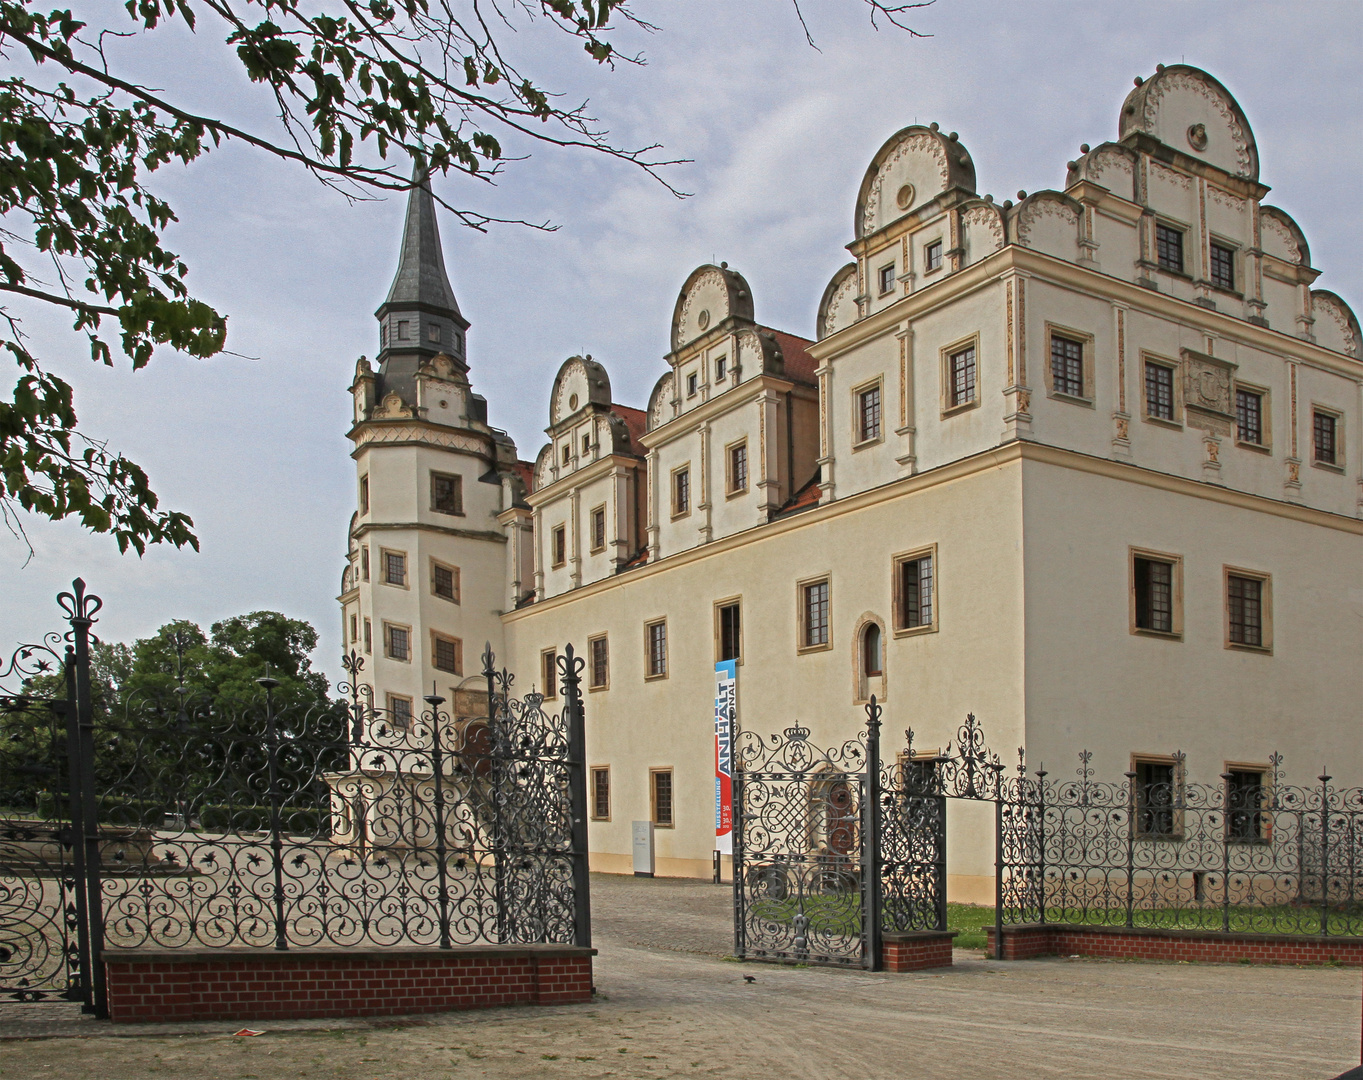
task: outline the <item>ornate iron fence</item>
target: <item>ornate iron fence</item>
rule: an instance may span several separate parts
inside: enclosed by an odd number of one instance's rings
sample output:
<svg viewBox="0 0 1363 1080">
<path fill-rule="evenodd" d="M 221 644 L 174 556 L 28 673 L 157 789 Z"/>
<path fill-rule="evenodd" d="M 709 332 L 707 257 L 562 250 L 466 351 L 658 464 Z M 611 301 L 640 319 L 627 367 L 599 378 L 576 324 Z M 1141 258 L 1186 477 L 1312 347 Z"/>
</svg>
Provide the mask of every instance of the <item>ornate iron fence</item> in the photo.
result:
<svg viewBox="0 0 1363 1080">
<path fill-rule="evenodd" d="M 302 709 L 276 701 L 277 679 L 261 677 L 259 694 L 247 700 L 197 696 L 181 686 L 165 696 L 130 694 L 94 709 L 89 690 L 89 629 L 100 602 L 77 584 L 70 600 L 71 645 L 61 658 L 69 694 L 41 703 L 18 693 L 0 699 L 0 782 L 13 809 L 0 827 L 0 989 L 26 999 L 62 995 L 103 1010 L 102 954 L 132 948 L 323 948 L 534 943 L 590 944 L 581 660 L 569 646 L 559 660 L 564 709 L 547 713 L 542 695 L 513 696 L 513 676 L 496 669 L 491 647 L 483 654 L 485 691 L 462 695 L 463 716 L 434 693 L 417 714 L 376 709 L 358 654 L 345 657 L 344 701 Z M 24 682 L 58 656 L 50 644 L 46 654 L 29 646 L 9 667 Z M 20 779 L 40 774 L 43 788 Z"/>
<path fill-rule="evenodd" d="M 1127 772 L 1120 781 L 1095 780 L 1091 754 L 1084 751 L 1074 778 L 1056 780 L 1041 770 L 1029 777 L 1021 767 L 1011 788 L 1007 811 L 1017 820 L 1020 842 L 1002 857 L 1000 910 L 1006 921 L 1313 935 L 1363 935 L 1363 789 L 1334 787 L 1328 775 L 1317 776 L 1314 786 L 1285 783 L 1282 755 L 1272 754 L 1267 770 L 1226 772 L 1217 783 L 1187 782 L 1181 753 L 1157 771 Z"/>
</svg>

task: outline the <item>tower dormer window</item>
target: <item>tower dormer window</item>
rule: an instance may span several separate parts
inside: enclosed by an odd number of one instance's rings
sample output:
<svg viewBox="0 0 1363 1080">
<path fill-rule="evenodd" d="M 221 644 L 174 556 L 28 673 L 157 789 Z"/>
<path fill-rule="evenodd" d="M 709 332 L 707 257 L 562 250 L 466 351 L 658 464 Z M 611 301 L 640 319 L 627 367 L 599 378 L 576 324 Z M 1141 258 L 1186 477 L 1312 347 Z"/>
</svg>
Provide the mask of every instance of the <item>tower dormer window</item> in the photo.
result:
<svg viewBox="0 0 1363 1080">
<path fill-rule="evenodd" d="M 400 320 L 397 325 L 397 338 L 401 341 L 409 340 L 410 336 L 410 322 L 407 320 Z"/>
<path fill-rule="evenodd" d="M 463 515 L 462 498 L 462 479 L 459 475 L 431 472 L 431 509 L 440 514 Z"/>
<path fill-rule="evenodd" d="M 380 341 L 381 347 L 386 347 L 388 338 L 387 325 L 382 323 L 380 325 Z"/>
<path fill-rule="evenodd" d="M 441 326 L 434 324 L 428 326 L 428 341 L 439 344 L 442 339 Z"/>
</svg>

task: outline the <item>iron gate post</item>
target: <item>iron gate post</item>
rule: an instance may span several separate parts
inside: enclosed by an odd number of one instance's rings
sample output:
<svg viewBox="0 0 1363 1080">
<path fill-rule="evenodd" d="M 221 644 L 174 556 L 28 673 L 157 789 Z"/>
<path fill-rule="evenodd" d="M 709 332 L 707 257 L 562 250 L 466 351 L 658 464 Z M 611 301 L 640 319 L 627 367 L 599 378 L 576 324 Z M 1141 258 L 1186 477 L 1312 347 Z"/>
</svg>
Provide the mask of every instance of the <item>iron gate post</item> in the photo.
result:
<svg viewBox="0 0 1363 1080">
<path fill-rule="evenodd" d="M 1231 832 L 1235 821 L 1231 787 L 1232 773 L 1226 772 L 1220 775 L 1223 781 L 1222 792 L 1223 805 L 1222 840 L 1223 899 L 1222 908 L 1222 932 L 1230 932 L 1230 902 L 1229 898 L 1230 850 Z"/>
<path fill-rule="evenodd" d="M 590 905 L 587 771 L 585 741 L 585 710 L 580 691 L 581 673 L 586 661 L 576 655 L 570 642 L 559 661 L 568 725 L 568 754 L 573 884 L 574 888 L 574 945 L 586 948 L 591 947 L 591 914 Z"/>
<path fill-rule="evenodd" d="M 862 841 L 864 896 L 863 909 L 863 929 L 866 952 L 863 963 L 868 970 L 879 971 L 882 966 L 880 804 L 881 787 L 880 772 L 880 747 L 881 709 L 873 694 L 866 708 L 867 750 L 866 777 L 863 787 L 863 814 Z"/>
<path fill-rule="evenodd" d="M 745 958 L 745 913 L 743 883 L 745 875 L 744 860 L 744 813 L 743 770 L 736 765 L 733 772 L 732 785 L 733 818 L 732 827 L 733 844 L 732 863 L 732 876 L 734 927 L 734 956 L 740 961 Z"/>
<path fill-rule="evenodd" d="M 1133 926 L 1134 885 L 1134 841 L 1138 824 L 1138 809 L 1136 783 L 1137 772 L 1128 770 L 1125 774 L 1129 785 L 1128 804 L 1126 869 L 1126 921 L 1125 925 L 1129 928 Z"/>
<path fill-rule="evenodd" d="M 90 677 L 90 628 L 103 602 L 97 597 L 86 593 L 84 580 L 77 578 L 72 582 L 72 592 L 60 594 L 58 598 L 68 616 L 74 653 L 75 716 L 77 725 L 76 760 L 72 771 L 76 782 L 72 802 L 79 811 L 73 823 L 73 831 L 84 852 L 84 877 L 79 886 L 84 888 L 89 944 L 83 961 L 89 972 L 90 1000 L 84 1008 L 103 1020 L 108 1016 L 107 988 L 103 960 L 103 913 L 98 822 L 94 762 L 94 724 Z"/>
<path fill-rule="evenodd" d="M 1329 885 L 1329 818 L 1330 814 L 1329 795 L 1329 781 L 1333 778 L 1327 774 L 1322 774 L 1317 778 L 1321 783 L 1321 861 L 1320 879 L 1321 895 L 1320 918 L 1320 935 L 1328 935 L 1329 905 L 1328 889 Z"/>
<path fill-rule="evenodd" d="M 438 695 L 434 681 L 432 695 L 423 698 L 430 708 L 432 751 L 432 770 L 434 785 L 433 802 L 438 885 L 439 892 L 438 903 L 440 914 L 440 948 L 445 949 L 451 948 L 448 880 L 444 798 L 444 768 L 440 735 L 440 714 L 439 707 L 446 700 Z"/>
<path fill-rule="evenodd" d="M 1046 835 L 1045 778 L 1047 774 L 1042 761 L 1042 766 L 1037 772 L 1038 814 L 1037 818 L 1038 840 L 1038 899 L 1039 919 L 1043 926 L 1046 922 Z"/>
<path fill-rule="evenodd" d="M 995 942 L 995 960 L 1004 960 L 1003 937 L 1003 857 L 1002 832 L 1004 825 L 1003 802 L 1003 793 L 1000 787 L 995 789 Z"/>
<path fill-rule="evenodd" d="M 275 924 L 275 949 L 281 951 L 288 950 L 283 877 L 282 830 L 278 768 L 279 738 L 273 704 L 273 690 L 279 685 L 279 681 L 269 676 L 269 668 L 267 664 L 265 677 L 255 680 L 266 692 L 266 742 L 268 757 L 268 794 L 270 809 L 271 856 L 273 865 Z"/>
<path fill-rule="evenodd" d="M 492 829 L 491 846 L 494 862 L 494 897 L 497 940 L 499 944 L 507 944 L 510 924 L 506 908 L 506 842 L 503 825 L 503 771 L 498 768 L 500 756 L 506 752 L 507 742 L 502 727 L 503 720 L 498 718 L 495 661 L 495 656 L 488 641 L 483 654 L 484 668 L 483 674 L 487 682 L 490 743 L 488 771 L 491 782 L 489 786 L 492 809 Z"/>
<path fill-rule="evenodd" d="M 84 1012 L 92 1012 L 95 1006 L 90 957 L 90 922 L 86 881 L 86 852 L 84 838 L 82 797 L 84 788 L 81 775 L 81 740 L 77 703 L 75 646 L 71 644 L 65 651 L 65 669 L 66 701 L 53 704 L 54 709 L 64 722 L 67 739 L 68 794 L 68 815 L 74 879 L 73 889 L 76 913 L 77 949 L 75 959 L 76 988 Z M 62 882 L 63 893 L 68 887 Z"/>
</svg>

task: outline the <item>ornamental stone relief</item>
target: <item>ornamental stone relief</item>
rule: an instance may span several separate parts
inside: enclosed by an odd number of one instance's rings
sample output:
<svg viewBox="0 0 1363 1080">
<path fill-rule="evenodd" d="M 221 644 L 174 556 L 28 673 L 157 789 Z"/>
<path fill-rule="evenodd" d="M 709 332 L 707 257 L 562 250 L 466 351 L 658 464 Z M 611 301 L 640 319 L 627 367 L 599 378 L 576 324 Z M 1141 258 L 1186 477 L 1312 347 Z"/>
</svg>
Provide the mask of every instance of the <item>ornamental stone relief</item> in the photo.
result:
<svg viewBox="0 0 1363 1080">
<path fill-rule="evenodd" d="M 830 297 L 825 314 L 823 332 L 825 337 L 856 322 L 855 307 L 855 300 L 857 284 L 857 275 L 851 272 L 842 282 Z M 844 318 L 844 312 L 849 316 Z"/>
<path fill-rule="evenodd" d="M 1186 191 L 1191 189 L 1192 181 L 1188 175 L 1169 168 L 1152 159 L 1150 163 L 1151 169 L 1151 175 L 1159 178 Z"/>
<path fill-rule="evenodd" d="M 704 326 L 698 323 L 700 312 L 697 313 L 697 321 L 693 323 L 691 314 L 697 295 L 707 287 L 717 288 L 727 298 L 727 287 L 723 274 L 717 270 L 710 270 L 699 276 L 692 282 L 682 305 L 679 321 L 679 345 L 684 344 L 701 332 L 713 321 L 717 321 L 728 316 L 727 310 L 718 315 L 706 310 L 706 320 Z"/>
<path fill-rule="evenodd" d="M 1243 126 L 1220 92 L 1204 80 L 1189 72 L 1165 72 L 1156 81 L 1144 103 L 1143 126 L 1147 132 L 1153 132 L 1162 99 L 1174 92 L 1184 92 L 1200 97 L 1209 104 L 1230 130 L 1235 151 L 1236 175 L 1248 177 L 1252 175 L 1253 165 L 1247 135 Z M 1202 135 L 1203 147 L 1193 147 L 1199 150 L 1205 149 L 1207 136 L 1205 128 Z M 1189 139 L 1193 135 L 1190 128 Z"/>
<path fill-rule="evenodd" d="M 1100 151 L 1091 158 L 1087 167 L 1087 176 L 1097 182 L 1106 174 L 1111 173 L 1129 182 L 1134 178 L 1134 172 L 1131 161 L 1124 153 L 1114 149 Z M 1113 187 L 1109 182 L 1108 187 Z"/>
<path fill-rule="evenodd" d="M 1207 191 L 1213 202 L 1241 213 L 1245 206 L 1245 200 L 1224 191 L 1208 183 Z"/>
<path fill-rule="evenodd" d="M 1313 315 L 1317 322 L 1328 322 L 1343 344 L 1343 350 L 1348 356 L 1359 357 L 1359 342 L 1349 321 L 1336 302 L 1327 297 L 1315 296 L 1312 305 Z"/>
<path fill-rule="evenodd" d="M 1065 224 L 1077 227 L 1078 217 L 1074 209 L 1066 204 L 1052 199 L 1042 199 L 1027 204 L 1019 221 L 1019 240 L 1026 246 L 1031 246 L 1030 239 L 1032 230 L 1043 218 L 1058 218 Z"/>
<path fill-rule="evenodd" d="M 665 423 L 671 416 L 670 402 L 673 396 L 675 377 L 673 373 L 667 373 L 660 382 L 650 411 L 648 426 L 650 430 L 655 429 Z"/>
<path fill-rule="evenodd" d="M 1286 224 L 1273 215 L 1262 215 L 1261 220 L 1261 232 L 1269 234 L 1281 243 L 1287 253 L 1286 257 L 1295 264 L 1300 262 L 1299 246 L 1296 238 Z"/>
<path fill-rule="evenodd" d="M 998 212 L 989 206 L 975 206 L 966 212 L 963 219 L 967 229 L 977 228 L 986 231 L 993 244 L 994 251 L 1003 247 L 1003 227 Z"/>
<path fill-rule="evenodd" d="M 1206 354 L 1184 349 L 1182 353 L 1184 364 L 1184 402 L 1188 425 L 1211 433 L 1226 436 L 1231 435 L 1231 425 L 1235 418 L 1232 391 L 1234 365 Z"/>
<path fill-rule="evenodd" d="M 748 330 L 741 333 L 738 338 L 738 354 L 737 361 L 738 367 L 750 377 L 754 374 L 760 374 L 763 369 L 763 352 L 756 331 Z"/>
<path fill-rule="evenodd" d="M 883 186 L 893 168 L 905 158 L 913 154 L 922 154 L 932 158 L 937 166 L 940 182 L 944 189 L 949 179 L 949 167 L 945 151 L 936 137 L 922 132 L 905 138 L 883 161 L 869 190 L 863 210 L 862 236 L 875 232 L 880 211 Z"/>
</svg>

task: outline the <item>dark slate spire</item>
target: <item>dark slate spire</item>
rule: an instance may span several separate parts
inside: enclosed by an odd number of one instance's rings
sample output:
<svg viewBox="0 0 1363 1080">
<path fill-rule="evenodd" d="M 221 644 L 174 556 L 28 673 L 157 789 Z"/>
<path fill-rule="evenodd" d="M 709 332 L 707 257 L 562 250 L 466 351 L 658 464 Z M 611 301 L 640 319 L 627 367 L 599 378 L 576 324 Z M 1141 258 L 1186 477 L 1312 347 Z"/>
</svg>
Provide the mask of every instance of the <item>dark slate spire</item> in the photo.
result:
<svg viewBox="0 0 1363 1080">
<path fill-rule="evenodd" d="M 445 267 L 433 197 L 428 176 L 410 190 L 398 267 L 387 298 L 375 313 L 380 325 L 379 377 L 381 394 L 395 391 L 411 404 L 415 391 L 414 376 L 423 361 L 444 352 L 463 369 L 467 368 L 464 333 L 470 325 L 460 312 Z M 414 182 L 422 174 L 414 173 Z"/>
</svg>

